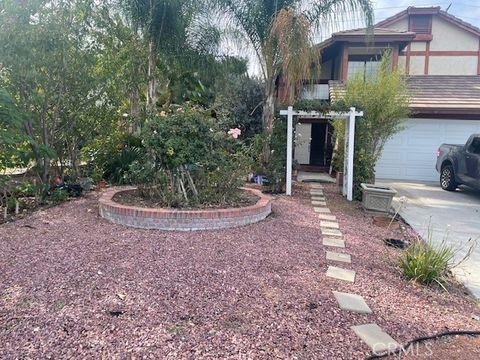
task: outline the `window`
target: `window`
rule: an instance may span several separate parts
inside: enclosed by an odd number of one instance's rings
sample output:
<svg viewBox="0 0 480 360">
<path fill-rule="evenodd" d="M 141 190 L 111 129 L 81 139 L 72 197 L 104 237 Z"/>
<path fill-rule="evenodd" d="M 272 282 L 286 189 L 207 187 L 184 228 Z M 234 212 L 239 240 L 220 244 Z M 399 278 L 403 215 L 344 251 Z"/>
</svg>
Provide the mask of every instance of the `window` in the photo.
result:
<svg viewBox="0 0 480 360">
<path fill-rule="evenodd" d="M 474 138 L 468 149 L 469 152 L 475 154 L 480 154 L 480 137 L 475 137 L 477 138 Z"/>
<path fill-rule="evenodd" d="M 368 60 L 350 61 L 349 59 L 348 66 L 348 72 L 347 79 L 351 79 L 357 75 L 357 73 L 361 73 L 364 80 L 374 75 L 376 70 L 380 63 L 379 61 L 373 60 Z"/>
<path fill-rule="evenodd" d="M 431 34 L 431 19 L 432 19 L 431 15 L 414 15 L 412 16 L 411 17 L 411 31 L 415 32 L 417 34 Z"/>
</svg>

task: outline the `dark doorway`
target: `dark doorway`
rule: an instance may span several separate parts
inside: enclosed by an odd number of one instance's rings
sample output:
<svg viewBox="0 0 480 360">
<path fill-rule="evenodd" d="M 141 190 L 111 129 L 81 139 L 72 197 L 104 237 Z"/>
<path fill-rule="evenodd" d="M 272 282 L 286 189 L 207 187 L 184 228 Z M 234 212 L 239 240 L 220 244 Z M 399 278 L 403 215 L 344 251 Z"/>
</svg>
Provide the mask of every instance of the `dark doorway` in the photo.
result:
<svg viewBox="0 0 480 360">
<path fill-rule="evenodd" d="M 325 166 L 325 147 L 326 137 L 327 123 L 312 123 L 311 136 L 310 159 L 310 165 Z"/>
</svg>

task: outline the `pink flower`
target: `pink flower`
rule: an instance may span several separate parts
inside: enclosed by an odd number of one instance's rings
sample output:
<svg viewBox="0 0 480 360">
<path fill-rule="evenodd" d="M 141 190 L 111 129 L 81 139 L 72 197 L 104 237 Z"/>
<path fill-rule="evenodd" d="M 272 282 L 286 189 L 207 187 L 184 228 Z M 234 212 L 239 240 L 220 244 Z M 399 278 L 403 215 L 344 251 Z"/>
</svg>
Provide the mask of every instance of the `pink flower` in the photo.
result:
<svg viewBox="0 0 480 360">
<path fill-rule="evenodd" d="M 238 128 L 235 128 L 231 129 L 226 133 L 231 136 L 235 139 L 237 139 L 241 134 L 241 130 Z"/>
</svg>

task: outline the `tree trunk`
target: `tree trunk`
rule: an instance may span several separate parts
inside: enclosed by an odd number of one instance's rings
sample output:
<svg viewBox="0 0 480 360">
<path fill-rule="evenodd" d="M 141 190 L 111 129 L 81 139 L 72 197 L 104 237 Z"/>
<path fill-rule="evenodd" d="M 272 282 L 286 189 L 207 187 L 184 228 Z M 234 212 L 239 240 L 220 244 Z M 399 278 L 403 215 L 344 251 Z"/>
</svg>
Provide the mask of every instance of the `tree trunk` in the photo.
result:
<svg viewBox="0 0 480 360">
<path fill-rule="evenodd" d="M 263 149 L 263 162 L 266 167 L 270 159 L 271 149 L 270 145 L 273 132 L 274 111 L 275 99 L 275 81 L 271 80 L 266 86 L 265 93 L 265 100 L 262 117 L 263 130 L 266 137 Z"/>
<path fill-rule="evenodd" d="M 138 133 L 140 129 L 140 109 L 139 96 L 139 92 L 137 87 L 135 87 L 135 88 L 131 90 L 129 97 L 130 113 L 130 124 L 129 129 L 131 133 Z"/>
<path fill-rule="evenodd" d="M 147 101 L 147 112 L 152 114 L 155 110 L 157 97 L 156 94 L 156 76 L 155 78 L 157 56 L 156 51 L 156 46 L 153 40 L 150 40 L 149 43 L 148 66 L 148 78 Z"/>
</svg>

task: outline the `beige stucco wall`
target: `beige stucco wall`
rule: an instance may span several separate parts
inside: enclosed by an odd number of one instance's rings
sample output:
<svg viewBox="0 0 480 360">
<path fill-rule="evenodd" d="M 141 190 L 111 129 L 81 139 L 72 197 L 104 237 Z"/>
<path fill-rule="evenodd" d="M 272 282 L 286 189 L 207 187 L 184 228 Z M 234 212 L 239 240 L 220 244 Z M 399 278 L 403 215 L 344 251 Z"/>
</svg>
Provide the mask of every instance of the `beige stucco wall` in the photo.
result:
<svg viewBox="0 0 480 360">
<path fill-rule="evenodd" d="M 438 17 L 434 16 L 432 22 L 432 29 L 433 39 L 430 44 L 430 50 L 441 51 L 477 51 L 479 48 L 479 38 L 473 34 L 454 25 Z"/>
<path fill-rule="evenodd" d="M 412 42 L 410 46 L 411 51 L 425 51 L 426 49 L 426 42 Z"/>
<path fill-rule="evenodd" d="M 421 56 L 420 56 L 411 56 L 410 58 L 410 62 L 409 75 L 424 75 L 425 57 Z"/>
<path fill-rule="evenodd" d="M 477 75 L 477 66 L 478 58 L 475 56 L 429 56 L 429 75 Z"/>
<path fill-rule="evenodd" d="M 432 21 L 432 32 L 433 38 L 430 44 L 430 51 L 479 51 L 479 37 L 437 16 L 433 16 Z M 476 75 L 477 71 L 478 61 L 476 56 L 440 56 L 430 53 L 428 75 Z M 410 67 L 409 74 L 414 75 L 424 75 L 425 56 L 410 56 Z M 403 19 L 388 27 L 397 30 L 408 30 L 408 19 Z M 426 51 L 426 42 L 412 42 L 410 46 L 410 51 Z M 401 69 L 406 69 L 406 58 L 402 55 L 399 59 L 399 64 Z"/>
<path fill-rule="evenodd" d="M 399 56 L 398 61 L 398 68 L 405 73 L 406 73 L 406 56 Z"/>
</svg>

